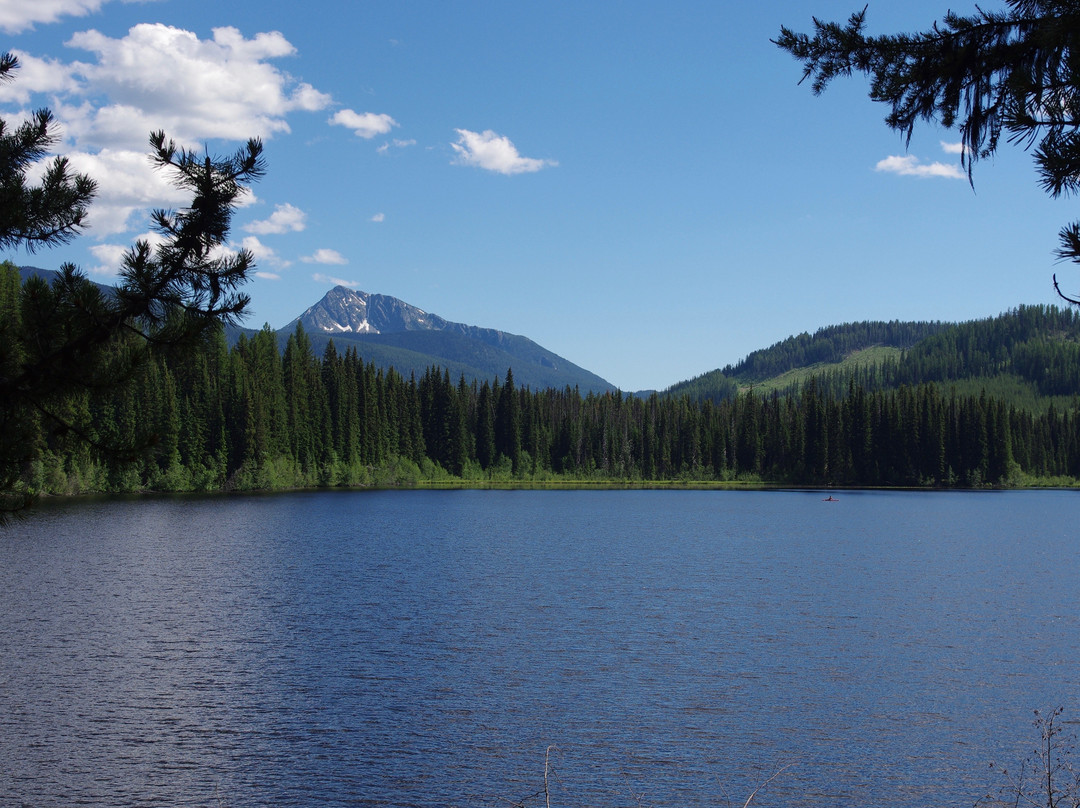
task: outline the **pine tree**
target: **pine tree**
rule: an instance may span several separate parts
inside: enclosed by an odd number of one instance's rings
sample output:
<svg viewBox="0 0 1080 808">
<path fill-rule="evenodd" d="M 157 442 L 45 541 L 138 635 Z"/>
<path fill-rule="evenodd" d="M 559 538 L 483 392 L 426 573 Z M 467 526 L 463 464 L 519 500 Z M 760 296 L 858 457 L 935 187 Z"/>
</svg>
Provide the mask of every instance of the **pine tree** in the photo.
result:
<svg viewBox="0 0 1080 808">
<path fill-rule="evenodd" d="M 66 264 L 51 285 L 35 277 L 27 280 L 20 293 L 18 318 L 8 319 L 0 349 L 0 421 L 18 440 L 0 442 L 0 513 L 27 506 L 35 493 L 20 482 L 23 464 L 34 459 L 39 449 L 30 438 L 38 422 L 48 432 L 63 432 L 113 455 L 132 447 L 106 446 L 95 439 L 93 425 L 72 402 L 87 391 L 106 391 L 122 384 L 149 355 L 151 345 L 160 349 L 197 344 L 210 326 L 235 320 L 244 310 L 249 299 L 238 291 L 254 261 L 250 253 L 221 251 L 227 243 L 232 212 L 247 183 L 263 176 L 262 143 L 252 139 L 231 158 L 215 159 L 178 148 L 160 131 L 149 136 L 154 166 L 170 172 L 176 185 L 191 194 L 191 206 L 177 211 L 158 210 L 152 214 L 153 228 L 161 239 L 155 248 L 141 239 L 126 254 L 115 294 L 105 295 L 71 264 Z M 0 120 L 0 245 L 33 250 L 71 240 L 79 232 L 96 187 L 91 178 L 71 173 L 66 160 L 56 157 L 46 169 L 40 186 L 27 185 L 28 170 L 57 142 L 51 112 L 42 109 L 13 132 Z M 11 79 L 19 61 L 7 53 L 0 57 L 0 81 Z"/>
<path fill-rule="evenodd" d="M 982 11 L 968 17 L 949 12 L 927 32 L 870 37 L 863 34 L 867 9 L 852 14 L 846 25 L 814 21 L 814 37 L 783 27 L 775 43 L 804 64 L 803 80 L 812 79 L 813 93 L 820 94 L 835 77 L 860 72 L 870 77 L 870 98 L 891 107 L 885 123 L 909 139 L 919 121 L 935 121 L 948 128 L 958 126 L 970 179 L 974 163 L 995 153 L 1002 135 L 1026 148 L 1035 146 L 1034 157 L 1042 189 L 1055 198 L 1080 191 L 1080 67 L 1076 55 L 1080 42 L 1080 0 L 1006 0 L 1007 11 Z M 1061 230 L 1058 256 L 1080 264 L 1080 222 L 1074 222 Z M 1062 294 L 1055 275 L 1054 284 L 1062 298 L 1079 305 L 1080 299 Z"/>
</svg>

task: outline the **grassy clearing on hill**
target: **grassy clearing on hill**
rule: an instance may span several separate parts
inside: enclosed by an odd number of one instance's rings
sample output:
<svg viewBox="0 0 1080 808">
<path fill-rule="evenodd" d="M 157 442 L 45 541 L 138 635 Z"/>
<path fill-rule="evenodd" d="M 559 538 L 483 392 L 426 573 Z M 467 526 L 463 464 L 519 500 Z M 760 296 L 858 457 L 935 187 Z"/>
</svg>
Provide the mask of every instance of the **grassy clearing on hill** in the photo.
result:
<svg viewBox="0 0 1080 808">
<path fill-rule="evenodd" d="M 832 372 L 849 372 L 861 367 L 878 366 L 888 359 L 899 360 L 902 352 L 899 348 L 884 346 L 873 346 L 851 353 L 840 362 L 829 363 L 823 362 L 790 370 L 775 377 L 751 383 L 740 383 L 739 392 L 747 392 L 752 389 L 759 393 L 770 393 L 775 390 L 782 391 L 822 374 Z"/>
</svg>

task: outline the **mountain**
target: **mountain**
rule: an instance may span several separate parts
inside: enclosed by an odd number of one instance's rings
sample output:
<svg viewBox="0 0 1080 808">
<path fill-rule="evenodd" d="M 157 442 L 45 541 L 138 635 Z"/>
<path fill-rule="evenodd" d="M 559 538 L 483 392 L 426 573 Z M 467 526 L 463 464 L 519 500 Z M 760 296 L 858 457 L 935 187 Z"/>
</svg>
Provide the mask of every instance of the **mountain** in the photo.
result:
<svg viewBox="0 0 1080 808">
<path fill-rule="evenodd" d="M 359 335 L 377 334 L 424 330 L 435 331 L 456 330 L 467 330 L 467 326 L 458 326 L 393 297 L 353 290 L 344 286 L 337 286 L 285 328 L 290 330 L 298 320 L 308 332 L 336 333 Z"/>
<path fill-rule="evenodd" d="M 20 266 L 19 271 L 21 280 L 24 282 L 31 277 L 38 277 L 50 283 L 54 277 L 58 274 L 57 271 L 28 266 Z"/>
<path fill-rule="evenodd" d="M 743 361 L 672 386 L 664 394 L 689 396 L 694 400 L 723 400 L 748 387 L 759 392 L 788 392 L 810 382 L 842 396 L 850 380 L 867 390 L 886 390 L 931 383 L 976 396 L 983 391 L 1020 408 L 1040 411 L 1051 405 L 1069 407 L 1080 392 L 1080 313 L 1072 308 L 1063 310 L 1052 306 L 1021 306 L 998 316 L 959 323 L 926 322 L 854 323 L 820 329 L 813 335 L 801 334 L 750 354 Z"/>
<path fill-rule="evenodd" d="M 339 285 L 276 334 L 283 348 L 299 322 L 307 334 L 315 351 L 321 355 L 332 338 L 339 353 L 354 346 L 362 359 L 384 368 L 393 367 L 404 376 L 414 373 L 419 377 L 433 365 L 446 368 L 455 381 L 463 374 L 468 381 L 503 379 L 508 369 L 512 370 L 516 385 L 535 390 L 577 388 L 583 393 L 616 391 L 616 387 L 599 376 L 576 365 L 525 337 L 493 329 L 455 323 L 389 296 L 356 291 Z M 22 279 L 38 276 L 51 281 L 56 271 L 27 266 L 19 268 Z M 250 339 L 255 330 L 226 325 L 226 338 L 233 345 L 242 335 Z"/>
<path fill-rule="evenodd" d="M 517 385 L 535 389 L 578 387 L 583 393 L 615 391 L 615 387 L 604 379 L 551 352 L 525 337 L 497 330 L 452 322 L 390 296 L 368 293 L 337 286 L 278 333 L 283 342 L 301 324 L 317 351 L 321 352 L 332 338 L 339 353 L 354 346 L 363 359 L 384 367 L 391 366 L 404 375 L 414 372 L 419 376 L 432 365 L 446 367 L 455 379 L 464 374 L 468 380 L 502 378 L 510 368 Z"/>
</svg>

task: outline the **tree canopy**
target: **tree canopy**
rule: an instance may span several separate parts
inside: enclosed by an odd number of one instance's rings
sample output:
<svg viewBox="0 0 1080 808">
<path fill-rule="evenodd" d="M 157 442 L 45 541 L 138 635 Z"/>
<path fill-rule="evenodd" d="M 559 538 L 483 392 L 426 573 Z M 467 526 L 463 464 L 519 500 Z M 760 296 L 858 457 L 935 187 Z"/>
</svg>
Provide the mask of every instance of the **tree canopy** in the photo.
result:
<svg viewBox="0 0 1080 808">
<path fill-rule="evenodd" d="M 1033 151 L 1041 187 L 1054 198 L 1080 191 L 1080 47 L 1080 0 L 1006 0 L 1005 11 L 978 10 L 968 17 L 948 11 L 941 22 L 922 32 L 869 36 L 864 33 L 867 8 L 852 14 L 846 24 L 813 20 L 814 36 L 783 28 L 775 43 L 804 64 L 802 80 L 812 79 L 812 91 L 819 95 L 835 77 L 861 73 L 870 77 L 870 99 L 890 105 L 886 123 L 909 139 L 918 123 L 934 121 L 959 131 L 970 181 L 975 163 L 995 153 L 1003 134 L 1007 141 Z M 1056 256 L 1080 264 L 1080 222 L 1074 222 L 1062 228 Z M 1054 284 L 1060 296 L 1078 305 L 1080 300 L 1062 293 L 1055 275 Z"/>
<path fill-rule="evenodd" d="M 155 168 L 170 172 L 176 185 L 191 194 L 191 205 L 180 210 L 156 210 L 152 215 L 155 243 L 140 239 L 126 254 L 116 289 L 105 291 L 68 263 L 51 284 L 33 277 L 20 287 L 16 279 L 0 280 L 0 514 L 26 505 L 30 493 L 19 488 L 22 467 L 38 454 L 41 429 L 73 434 L 90 441 L 86 418 L 70 406 L 82 391 L 108 389 L 123 382 L 145 358 L 149 346 L 173 348 L 199 341 L 213 326 L 238 319 L 250 300 L 239 291 L 254 263 L 250 252 L 227 250 L 231 216 L 238 200 L 265 171 L 261 141 L 250 140 L 232 156 L 218 159 L 179 147 L 162 132 L 150 134 L 150 158 Z M 97 186 L 90 177 L 72 172 L 64 157 L 54 157 L 36 186 L 26 180 L 31 168 L 45 157 L 58 140 L 52 113 L 43 108 L 13 131 L 0 119 L 0 247 L 34 250 L 68 241 L 80 233 Z M 12 81 L 19 62 L 11 53 L 0 55 L 0 81 Z M 132 451 L 132 446 L 98 446 L 107 451 Z"/>
<path fill-rule="evenodd" d="M 13 131 L 0 119 L 0 248 L 24 247 L 33 252 L 40 247 L 67 242 L 81 230 L 83 221 L 97 184 L 88 176 L 70 173 L 67 159 L 57 156 L 47 168 L 39 186 L 28 186 L 25 176 L 29 167 L 46 156 L 57 141 L 53 115 L 48 109 L 40 109 Z M 17 57 L 6 52 L 0 56 L 0 82 L 11 81 L 19 65 Z"/>
</svg>

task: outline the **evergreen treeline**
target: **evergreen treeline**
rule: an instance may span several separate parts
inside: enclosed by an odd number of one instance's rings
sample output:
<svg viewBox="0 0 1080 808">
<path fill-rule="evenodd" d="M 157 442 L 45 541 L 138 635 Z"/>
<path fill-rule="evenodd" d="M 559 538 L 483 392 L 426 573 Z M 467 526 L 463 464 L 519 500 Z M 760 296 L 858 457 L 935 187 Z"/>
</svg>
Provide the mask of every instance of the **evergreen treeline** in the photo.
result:
<svg viewBox="0 0 1080 808">
<path fill-rule="evenodd" d="M 1080 407 L 1034 415 L 990 397 L 943 394 L 935 383 L 869 392 L 851 379 L 841 395 L 812 380 L 792 396 L 744 394 L 718 403 L 652 394 L 646 399 L 615 393 L 581 395 L 576 389 L 534 391 L 516 385 L 510 370 L 503 379 L 468 383 L 437 367 L 407 378 L 364 361 L 352 347 L 340 354 L 331 342 L 319 357 L 300 326 L 280 351 L 275 334 L 267 328 L 229 348 L 219 332 L 200 351 L 154 356 L 119 392 L 98 396 L 91 391 L 69 404 L 71 422 L 87 424 L 88 441 L 43 429 L 39 452 L 26 468 L 27 485 L 46 491 L 227 490 L 304 486 L 404 484 L 457 477 L 472 480 L 612 479 L 621 481 L 750 479 L 792 484 L 972 486 L 1023 482 L 1027 477 L 1080 477 Z M 143 451 L 115 451 L 140 445 Z"/>
</svg>

